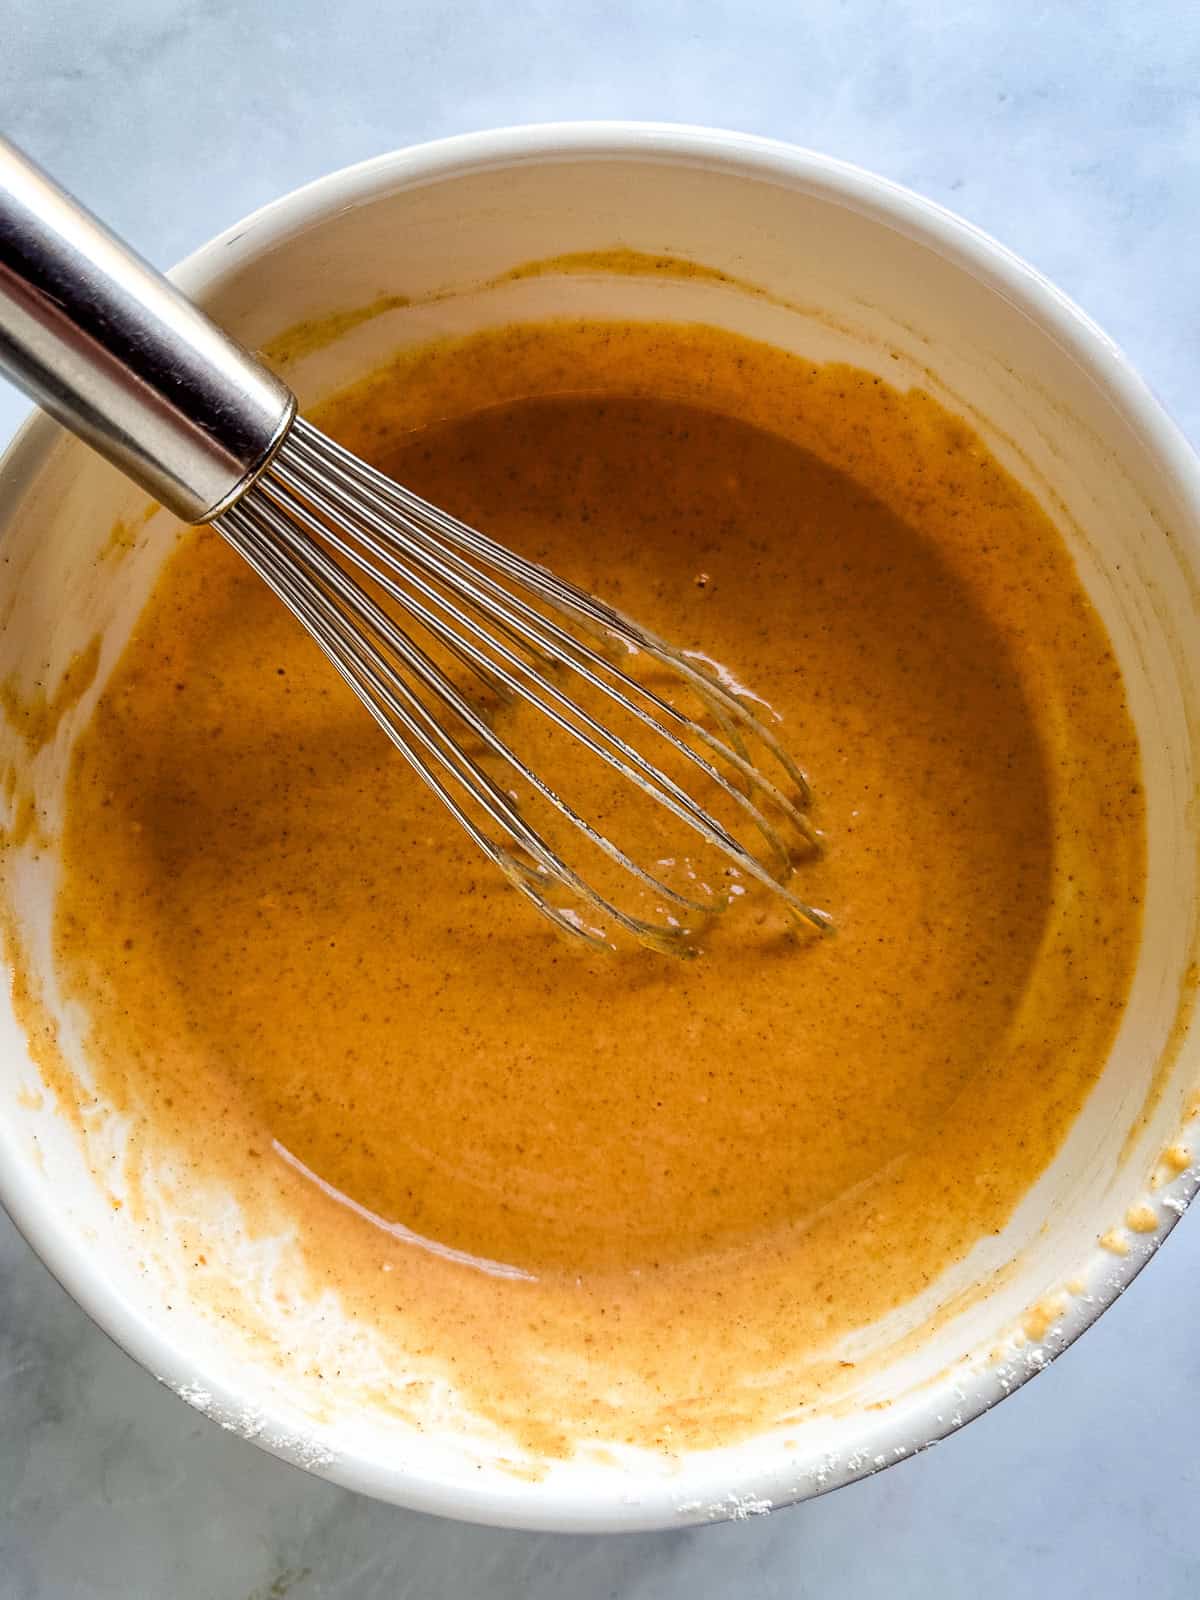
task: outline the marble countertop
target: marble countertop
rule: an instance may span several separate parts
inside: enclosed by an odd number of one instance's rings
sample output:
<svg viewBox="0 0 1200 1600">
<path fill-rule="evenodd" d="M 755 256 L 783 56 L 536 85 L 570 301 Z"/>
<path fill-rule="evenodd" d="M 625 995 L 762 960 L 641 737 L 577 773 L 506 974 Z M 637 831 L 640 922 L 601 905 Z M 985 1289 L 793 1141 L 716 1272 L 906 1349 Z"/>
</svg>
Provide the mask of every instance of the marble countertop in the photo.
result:
<svg viewBox="0 0 1200 1600">
<path fill-rule="evenodd" d="M 1194 440 L 1200 441 L 1200 277 L 1193 252 L 1200 195 L 1200 10 L 1176 0 L 1047 4 L 1023 0 L 517 0 L 407 0 L 290 0 L 7 0 L 0 25 L 1 125 L 161 265 L 166 265 L 254 206 L 324 171 L 415 140 L 490 125 L 557 118 L 631 116 L 736 126 L 828 150 L 916 187 L 991 231 L 1053 277 L 1120 341 Z M 1151 1268 L 1087 1336 L 1034 1382 L 939 1448 L 832 1496 L 759 1521 L 670 1534 L 591 1538 L 503 1533 L 446 1523 L 369 1502 L 279 1464 L 190 1411 L 111 1345 L 59 1289 L 0 1213 L 0 1600 L 280 1600 L 505 1600 L 649 1600 L 837 1596 L 1002 1599 L 1033 1593 L 1188 1600 L 1200 1593 L 1200 1221 L 1185 1219 Z M 0 386 L 0 445 L 27 408 Z"/>
</svg>

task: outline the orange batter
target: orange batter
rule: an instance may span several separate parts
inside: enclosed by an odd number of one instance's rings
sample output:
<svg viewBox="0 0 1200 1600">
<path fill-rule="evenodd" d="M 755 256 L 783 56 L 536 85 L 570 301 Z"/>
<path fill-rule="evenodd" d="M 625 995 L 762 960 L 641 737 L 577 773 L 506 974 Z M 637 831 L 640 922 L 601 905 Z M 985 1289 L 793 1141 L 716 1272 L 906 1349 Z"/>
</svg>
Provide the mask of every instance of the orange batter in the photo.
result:
<svg viewBox="0 0 1200 1600">
<path fill-rule="evenodd" d="M 924 396 L 698 327 L 561 323 L 482 334 L 408 355 L 316 420 L 418 491 L 609 599 L 670 640 L 723 662 L 779 715 L 781 736 L 811 774 L 827 856 L 801 866 L 794 887 L 837 919 L 834 939 L 784 938 L 767 895 L 755 890 L 704 934 L 702 959 L 684 964 L 633 947 L 602 955 L 572 944 L 529 911 L 422 788 L 278 602 L 214 533 L 198 532 L 169 564 L 76 752 L 56 938 L 64 984 L 91 1016 L 90 1050 L 104 1094 L 136 1115 L 140 1145 L 227 1180 L 254 1229 L 297 1223 L 308 1274 L 403 1350 L 433 1351 L 477 1409 L 526 1440 L 555 1451 L 586 1435 L 684 1443 L 721 1442 L 811 1402 L 838 1378 L 838 1338 L 907 1300 L 1005 1219 L 1061 1141 L 1106 1056 L 1135 961 L 1144 850 L 1137 746 L 1109 645 L 1054 528 L 965 426 Z M 207 1254 L 197 1274 L 216 1294 L 221 1265 Z"/>
</svg>

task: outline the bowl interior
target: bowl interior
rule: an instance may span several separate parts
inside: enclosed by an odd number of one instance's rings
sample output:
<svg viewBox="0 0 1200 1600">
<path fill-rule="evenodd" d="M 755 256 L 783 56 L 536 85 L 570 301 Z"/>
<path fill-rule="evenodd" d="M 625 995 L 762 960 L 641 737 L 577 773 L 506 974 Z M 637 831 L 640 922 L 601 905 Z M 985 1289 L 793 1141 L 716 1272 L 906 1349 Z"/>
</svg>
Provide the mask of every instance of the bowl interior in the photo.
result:
<svg viewBox="0 0 1200 1600">
<path fill-rule="evenodd" d="M 38 743 L 9 718 L 0 727 L 0 765 L 10 772 L 6 902 L 19 979 L 38 989 L 58 1037 L 28 1041 L 18 1021 L 22 990 L 0 1001 L 0 1192 L 27 1236 L 70 1290 L 134 1355 L 191 1401 L 280 1454 L 360 1489 L 421 1508 L 502 1523 L 561 1528 L 653 1526 L 741 1513 L 815 1492 L 882 1465 L 958 1425 L 1027 1376 L 1117 1293 L 1192 1193 L 1195 1171 L 1162 1166 L 1163 1150 L 1185 1144 L 1200 1080 L 1189 1009 L 1196 978 L 1200 668 L 1193 645 L 1200 566 L 1200 498 L 1192 456 L 1103 337 L 1023 267 L 955 220 L 851 169 L 752 141 L 675 130 L 542 130 L 457 141 L 371 163 L 269 208 L 186 263 L 177 277 L 237 337 L 280 356 L 304 406 L 379 365 L 400 346 L 513 320 L 566 315 L 705 321 L 822 360 L 849 360 L 902 387 L 918 385 L 964 416 L 1057 520 L 1117 650 L 1142 746 L 1151 836 L 1142 956 L 1125 1018 L 1105 1071 L 1062 1151 L 1007 1225 L 911 1304 L 860 1336 L 862 1349 L 887 1353 L 853 1401 L 732 1449 L 680 1457 L 612 1450 L 552 1463 L 531 1462 L 464 1412 L 443 1384 L 433 1426 L 421 1432 L 365 1398 L 382 1355 L 333 1305 L 286 1302 L 274 1290 L 273 1255 L 288 1243 L 247 1244 L 223 1195 L 191 1186 L 185 1218 L 169 1171 L 140 1221 L 121 1206 L 123 1131 L 119 1118 L 85 1113 L 83 1142 L 42 1085 L 47 1050 L 62 1050 L 87 1082 L 82 1021 L 57 994 L 49 948 L 56 851 L 68 757 L 180 528 L 98 460 L 43 420 L 27 430 L 8 459 L 0 490 L 5 562 L 0 573 L 0 676 L 17 704 L 46 706 Z M 185 1225 L 222 1238 L 241 1315 L 228 1318 L 190 1294 L 180 1238 Z M 653 262 L 667 254 L 706 265 L 713 274 L 685 279 Z M 357 1380 L 313 1381 L 314 1349 Z M 1055 1313 L 1032 1339 L 1022 1321 L 1051 1295 Z M 1142 1204 L 1137 1227 L 1101 1239 Z M 302 321 L 322 329 L 280 341 Z"/>
</svg>

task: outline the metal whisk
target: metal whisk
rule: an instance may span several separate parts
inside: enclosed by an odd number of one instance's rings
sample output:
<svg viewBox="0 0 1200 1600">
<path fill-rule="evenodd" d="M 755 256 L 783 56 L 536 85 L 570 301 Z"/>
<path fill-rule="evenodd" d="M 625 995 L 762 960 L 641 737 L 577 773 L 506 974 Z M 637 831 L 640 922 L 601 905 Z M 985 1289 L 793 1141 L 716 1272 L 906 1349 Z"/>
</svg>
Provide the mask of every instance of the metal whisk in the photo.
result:
<svg viewBox="0 0 1200 1600">
<path fill-rule="evenodd" d="M 603 945 L 614 925 L 658 949 L 687 953 L 696 923 L 757 881 L 803 922 L 825 932 L 831 921 L 788 887 L 795 860 L 818 850 L 804 777 L 767 726 L 701 656 L 679 652 L 595 598 L 427 502 L 358 459 L 301 418 L 291 391 L 6 142 L 0 139 L 0 367 L 48 411 L 187 522 L 213 524 L 293 612 L 408 763 L 522 894 L 568 932 Z M 601 811 L 622 819 L 633 796 L 681 826 L 692 847 L 641 861 L 568 796 L 570 778 L 581 761 L 614 786 L 601 794 Z M 542 763 L 519 752 L 523 738 L 550 759 L 572 751 L 563 783 L 551 782 Z"/>
</svg>

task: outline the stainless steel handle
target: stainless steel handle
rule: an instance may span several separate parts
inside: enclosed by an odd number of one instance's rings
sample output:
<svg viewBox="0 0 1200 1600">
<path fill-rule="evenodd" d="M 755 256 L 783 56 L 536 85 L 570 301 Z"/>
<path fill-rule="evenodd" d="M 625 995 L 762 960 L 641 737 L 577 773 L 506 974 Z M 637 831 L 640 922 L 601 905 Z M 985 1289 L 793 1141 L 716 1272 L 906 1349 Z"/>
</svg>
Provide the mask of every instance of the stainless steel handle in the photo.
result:
<svg viewBox="0 0 1200 1600">
<path fill-rule="evenodd" d="M 0 369 L 36 402 L 182 518 L 193 523 L 209 521 L 241 496 L 266 464 L 289 428 L 297 403 L 287 387 L 199 311 L 169 281 L 117 239 L 19 151 L 0 136 Z"/>
</svg>

